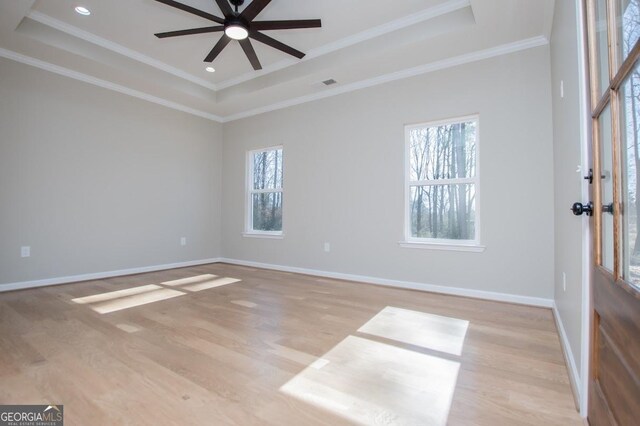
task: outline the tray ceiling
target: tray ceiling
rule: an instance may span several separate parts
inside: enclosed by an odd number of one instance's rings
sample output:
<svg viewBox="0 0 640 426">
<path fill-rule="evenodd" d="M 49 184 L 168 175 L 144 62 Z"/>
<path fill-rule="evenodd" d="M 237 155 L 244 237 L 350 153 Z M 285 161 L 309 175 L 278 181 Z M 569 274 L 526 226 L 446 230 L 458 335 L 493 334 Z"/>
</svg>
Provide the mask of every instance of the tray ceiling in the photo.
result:
<svg viewBox="0 0 640 426">
<path fill-rule="evenodd" d="M 211 25 L 209 21 L 151 0 L 84 0 L 80 2 L 92 12 L 90 16 L 79 15 L 73 9 L 80 3 L 74 0 L 0 0 L 0 55 L 96 84 L 220 121 L 225 121 L 429 71 L 435 69 L 545 44 L 551 29 L 553 0 L 322 0 L 273 0 L 259 16 L 259 20 L 305 19 L 322 18 L 322 28 L 265 32 L 271 36 L 308 54 L 302 61 L 257 42 L 252 42 L 264 69 L 255 72 L 236 41 L 232 42 L 213 63 L 214 73 L 206 73 L 203 59 L 220 37 L 220 33 L 196 35 L 157 40 L 153 33 Z M 182 0 L 181 2 L 218 16 L 223 16 L 214 0 Z M 320 82 L 334 78 L 338 83 L 327 87 Z"/>
</svg>

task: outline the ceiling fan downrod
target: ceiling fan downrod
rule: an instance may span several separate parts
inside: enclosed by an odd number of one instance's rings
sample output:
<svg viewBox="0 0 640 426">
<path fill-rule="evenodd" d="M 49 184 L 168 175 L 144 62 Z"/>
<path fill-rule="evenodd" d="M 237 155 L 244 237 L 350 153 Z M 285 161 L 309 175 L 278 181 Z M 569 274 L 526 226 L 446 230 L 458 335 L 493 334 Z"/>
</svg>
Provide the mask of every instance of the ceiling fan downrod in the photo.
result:
<svg viewBox="0 0 640 426">
<path fill-rule="evenodd" d="M 235 12 L 238 13 L 238 9 L 244 2 L 244 0 L 229 0 L 231 4 L 235 6 Z"/>
</svg>

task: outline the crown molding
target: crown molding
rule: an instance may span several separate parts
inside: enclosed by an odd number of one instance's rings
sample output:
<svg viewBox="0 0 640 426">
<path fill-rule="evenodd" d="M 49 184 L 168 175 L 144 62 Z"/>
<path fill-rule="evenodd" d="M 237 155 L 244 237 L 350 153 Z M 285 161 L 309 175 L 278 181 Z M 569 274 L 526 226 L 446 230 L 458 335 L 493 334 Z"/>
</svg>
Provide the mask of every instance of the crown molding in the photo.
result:
<svg viewBox="0 0 640 426">
<path fill-rule="evenodd" d="M 243 112 L 223 117 L 223 122 L 229 122 L 281 109 L 350 92 L 394 81 L 408 78 L 469 63 L 546 45 L 550 42 L 543 36 L 530 38 L 446 59 L 367 79 L 326 90 L 322 92 L 303 96 Z"/>
<path fill-rule="evenodd" d="M 188 107 L 184 105 L 142 92 L 85 74 L 56 65 L 2 48 L 0 48 L 0 56 L 12 60 L 84 82 L 110 90 L 138 98 L 170 108 L 214 121 L 219 122 L 223 121 L 222 117 L 203 111 Z"/>
<path fill-rule="evenodd" d="M 461 65 L 499 56 L 546 45 L 550 42 L 543 36 L 530 38 L 426 64 L 337 87 L 326 90 L 322 92 L 303 96 L 223 117 L 193 108 L 104 80 L 5 49 L 0 48 L 0 56 L 74 79 L 141 99 L 214 121 L 222 123 L 230 122 L 241 119 L 342 94 L 386 83 Z"/>
<path fill-rule="evenodd" d="M 463 9 L 471 6 L 470 0 L 451 0 L 447 2 L 424 10 L 366 30 L 313 49 L 309 50 L 303 59 L 299 60 L 285 59 L 274 64 L 265 67 L 260 71 L 252 71 L 231 79 L 220 82 L 216 84 L 217 89 L 220 90 L 240 84 L 269 74 L 299 63 L 323 56 L 339 50 L 389 33 Z"/>
<path fill-rule="evenodd" d="M 145 55 L 139 52 L 108 40 L 56 19 L 38 11 L 32 10 L 26 16 L 28 18 L 75 37 L 99 46 L 155 68 L 213 91 L 219 90 L 217 85 L 211 82 L 193 75 L 160 61 Z"/>
</svg>

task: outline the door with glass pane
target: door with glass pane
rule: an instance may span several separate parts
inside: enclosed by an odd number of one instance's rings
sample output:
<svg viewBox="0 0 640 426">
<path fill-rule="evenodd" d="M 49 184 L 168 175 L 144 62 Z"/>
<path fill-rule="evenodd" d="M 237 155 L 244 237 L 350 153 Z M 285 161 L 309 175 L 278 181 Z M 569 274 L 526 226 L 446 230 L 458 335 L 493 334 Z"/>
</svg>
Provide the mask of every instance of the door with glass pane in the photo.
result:
<svg viewBox="0 0 640 426">
<path fill-rule="evenodd" d="M 589 38 L 589 69 L 591 77 L 591 105 L 593 132 L 593 211 L 592 226 L 594 261 L 591 286 L 592 304 L 591 318 L 592 322 L 588 419 L 591 425 L 623 425 L 640 424 L 640 237 L 640 64 L 640 0 L 585 0 L 587 12 L 587 31 Z"/>
</svg>

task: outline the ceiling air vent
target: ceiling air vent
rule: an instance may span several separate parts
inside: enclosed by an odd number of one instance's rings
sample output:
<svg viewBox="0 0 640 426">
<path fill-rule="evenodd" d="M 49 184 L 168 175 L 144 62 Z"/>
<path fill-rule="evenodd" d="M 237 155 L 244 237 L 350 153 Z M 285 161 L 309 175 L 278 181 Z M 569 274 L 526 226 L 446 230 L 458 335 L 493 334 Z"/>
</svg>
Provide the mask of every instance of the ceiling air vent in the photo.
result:
<svg viewBox="0 0 640 426">
<path fill-rule="evenodd" d="M 337 81 L 333 79 L 329 79 L 322 82 L 322 83 L 327 86 L 329 86 L 337 83 Z"/>
</svg>

